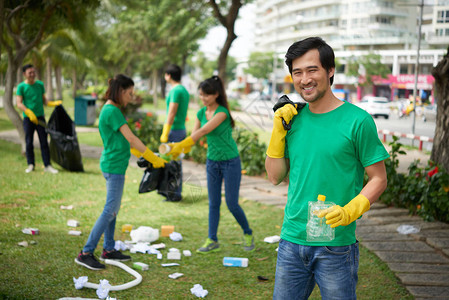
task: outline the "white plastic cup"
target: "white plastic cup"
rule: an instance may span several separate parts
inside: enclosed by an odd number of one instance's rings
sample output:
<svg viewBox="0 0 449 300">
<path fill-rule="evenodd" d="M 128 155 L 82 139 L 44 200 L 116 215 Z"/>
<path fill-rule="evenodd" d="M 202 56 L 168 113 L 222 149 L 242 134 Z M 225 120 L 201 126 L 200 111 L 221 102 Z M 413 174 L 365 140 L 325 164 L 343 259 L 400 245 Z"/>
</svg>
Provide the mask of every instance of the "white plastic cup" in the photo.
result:
<svg viewBox="0 0 449 300">
<path fill-rule="evenodd" d="M 168 154 L 166 153 L 170 152 L 171 148 L 169 145 L 164 143 L 165 144 L 161 144 L 158 149 L 160 154 Z"/>
</svg>

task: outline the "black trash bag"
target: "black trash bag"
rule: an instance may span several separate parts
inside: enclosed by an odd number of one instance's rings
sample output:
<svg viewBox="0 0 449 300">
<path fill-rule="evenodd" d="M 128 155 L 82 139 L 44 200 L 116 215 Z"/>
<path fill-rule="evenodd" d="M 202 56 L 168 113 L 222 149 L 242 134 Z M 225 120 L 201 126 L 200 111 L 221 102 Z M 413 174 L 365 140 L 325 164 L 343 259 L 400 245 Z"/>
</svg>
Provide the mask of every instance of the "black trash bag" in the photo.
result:
<svg viewBox="0 0 449 300">
<path fill-rule="evenodd" d="M 75 129 L 75 125 L 61 104 L 60 106 L 56 106 L 48 121 L 47 130 L 50 136 L 50 155 L 51 159 L 65 169 L 72 171 L 77 171 L 84 172 L 79 145 Z"/>
<path fill-rule="evenodd" d="M 273 107 L 273 111 L 275 112 L 280 108 L 287 104 L 291 104 L 295 106 L 295 104 L 297 105 L 296 107 L 299 114 L 300 110 L 307 104 L 300 102 L 294 102 L 289 99 L 287 95 L 282 95 Z M 284 119 L 282 119 L 282 123 L 285 130 L 287 130 L 287 131 L 291 129 L 291 122 L 288 124 L 286 123 Z"/>
<path fill-rule="evenodd" d="M 139 188 L 139 193 L 145 193 L 153 191 L 157 189 L 159 184 L 160 179 L 164 169 L 162 168 L 158 168 L 156 169 L 152 167 L 152 166 L 147 163 L 147 167 L 144 172 L 144 174 L 140 183 Z M 141 165 L 138 166 L 142 167 Z"/>
<path fill-rule="evenodd" d="M 163 169 L 163 173 L 160 179 L 158 189 L 158 194 L 159 194 L 167 198 L 167 201 L 172 201 L 174 202 L 182 200 L 178 194 L 177 196 L 177 192 L 182 182 L 181 178 L 182 174 L 181 163 L 180 161 L 171 161 L 167 163 Z"/>
</svg>

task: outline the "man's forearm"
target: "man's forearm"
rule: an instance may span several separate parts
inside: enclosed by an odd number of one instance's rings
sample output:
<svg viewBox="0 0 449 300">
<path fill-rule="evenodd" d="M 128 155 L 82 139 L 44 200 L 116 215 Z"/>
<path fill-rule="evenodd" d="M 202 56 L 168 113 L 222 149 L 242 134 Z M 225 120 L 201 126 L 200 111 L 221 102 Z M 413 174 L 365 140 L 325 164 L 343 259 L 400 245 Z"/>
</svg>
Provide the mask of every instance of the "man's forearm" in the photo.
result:
<svg viewBox="0 0 449 300">
<path fill-rule="evenodd" d="M 288 160 L 284 158 L 272 158 L 268 156 L 266 157 L 265 166 L 269 181 L 275 185 L 277 185 L 283 181 L 287 175 L 289 170 Z"/>
</svg>

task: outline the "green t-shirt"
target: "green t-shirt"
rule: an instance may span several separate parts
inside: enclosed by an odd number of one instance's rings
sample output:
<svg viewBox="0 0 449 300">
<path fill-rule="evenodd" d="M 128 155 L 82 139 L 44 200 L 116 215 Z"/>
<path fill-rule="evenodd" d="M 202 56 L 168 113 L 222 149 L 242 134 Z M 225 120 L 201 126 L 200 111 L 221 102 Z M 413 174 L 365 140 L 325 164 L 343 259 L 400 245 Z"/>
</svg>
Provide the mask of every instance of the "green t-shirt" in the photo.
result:
<svg viewBox="0 0 449 300">
<path fill-rule="evenodd" d="M 336 228 L 334 240 L 329 242 L 307 242 L 306 226 L 308 218 L 308 201 L 316 201 L 319 194 L 325 195 L 327 201 L 343 206 L 359 194 L 363 186 L 364 168 L 390 157 L 378 137 L 377 129 L 372 117 L 363 110 L 349 103 L 344 104 L 325 114 L 315 114 L 310 111 L 308 105 L 293 119 L 291 130 L 287 133 L 285 154 L 290 160 L 290 168 L 288 196 L 281 235 L 282 239 L 302 245 L 326 246 L 342 246 L 351 244 L 356 241 L 355 233 L 356 221 L 347 226 L 340 226 Z"/>
<path fill-rule="evenodd" d="M 190 96 L 188 92 L 185 87 L 180 84 L 172 88 L 166 98 L 166 112 L 168 116 L 169 107 L 170 103 L 178 103 L 178 108 L 172 125 L 171 130 L 180 130 L 185 129 L 185 122 L 187 115 L 189 100 Z"/>
<path fill-rule="evenodd" d="M 218 106 L 214 114 L 214 115 L 220 112 L 226 113 L 227 117 L 222 123 L 209 133 L 206 135 L 207 139 L 208 148 L 207 149 L 207 158 L 214 161 L 223 161 L 232 159 L 239 156 L 237 146 L 232 136 L 232 130 L 230 116 L 229 112 L 226 108 L 222 106 Z M 197 116 L 201 124 L 201 127 L 205 125 L 208 121 L 206 118 L 206 107 L 204 107 L 198 111 Z"/>
<path fill-rule="evenodd" d="M 111 104 L 105 104 L 102 109 L 99 118 L 99 129 L 104 147 L 100 160 L 100 167 L 102 172 L 114 174 L 125 174 L 130 158 L 130 144 L 119 130 L 122 125 L 127 124 L 127 122 L 120 109 Z"/>
<path fill-rule="evenodd" d="M 29 109 L 38 117 L 44 116 L 43 100 L 43 96 L 45 93 L 45 89 L 44 85 L 42 81 L 37 80 L 31 85 L 25 82 L 21 82 L 17 87 L 16 95 L 22 96 L 24 105 Z M 23 118 L 27 117 L 23 111 Z"/>
</svg>

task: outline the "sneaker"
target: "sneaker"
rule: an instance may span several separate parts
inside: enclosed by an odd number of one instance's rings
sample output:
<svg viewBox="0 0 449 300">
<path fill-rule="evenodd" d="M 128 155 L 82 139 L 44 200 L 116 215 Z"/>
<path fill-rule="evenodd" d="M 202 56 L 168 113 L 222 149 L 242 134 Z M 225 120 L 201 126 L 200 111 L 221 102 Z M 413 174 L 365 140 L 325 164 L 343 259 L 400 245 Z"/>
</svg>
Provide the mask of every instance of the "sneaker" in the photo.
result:
<svg viewBox="0 0 449 300">
<path fill-rule="evenodd" d="M 107 251 L 103 249 L 103 252 L 101 256 L 100 255 L 100 260 L 105 261 L 103 260 L 108 259 L 118 261 L 127 261 L 131 260 L 131 257 L 127 255 L 122 254 L 120 251 L 115 250 L 115 249 L 110 252 L 107 252 Z"/>
<path fill-rule="evenodd" d="M 85 267 L 92 270 L 100 270 L 105 269 L 105 265 L 101 264 L 95 257 L 92 253 L 90 253 L 83 255 L 82 251 L 81 251 L 75 260 L 76 263 Z"/>
<path fill-rule="evenodd" d="M 254 238 L 253 235 L 245 234 L 244 235 L 244 250 L 250 252 L 255 250 Z"/>
<path fill-rule="evenodd" d="M 196 250 L 198 251 L 195 252 L 202 253 L 207 253 L 220 251 L 219 244 L 219 243 L 214 241 L 209 238 L 207 238 L 205 244 L 204 242 L 203 246 Z"/>
<path fill-rule="evenodd" d="M 57 174 L 59 171 L 55 169 L 50 165 L 49 165 L 45 167 L 44 170 L 46 172 L 52 173 L 53 174 Z"/>
<path fill-rule="evenodd" d="M 34 171 L 34 165 L 33 164 L 29 164 L 26 170 L 25 171 L 26 173 L 30 173 L 30 172 Z"/>
</svg>

